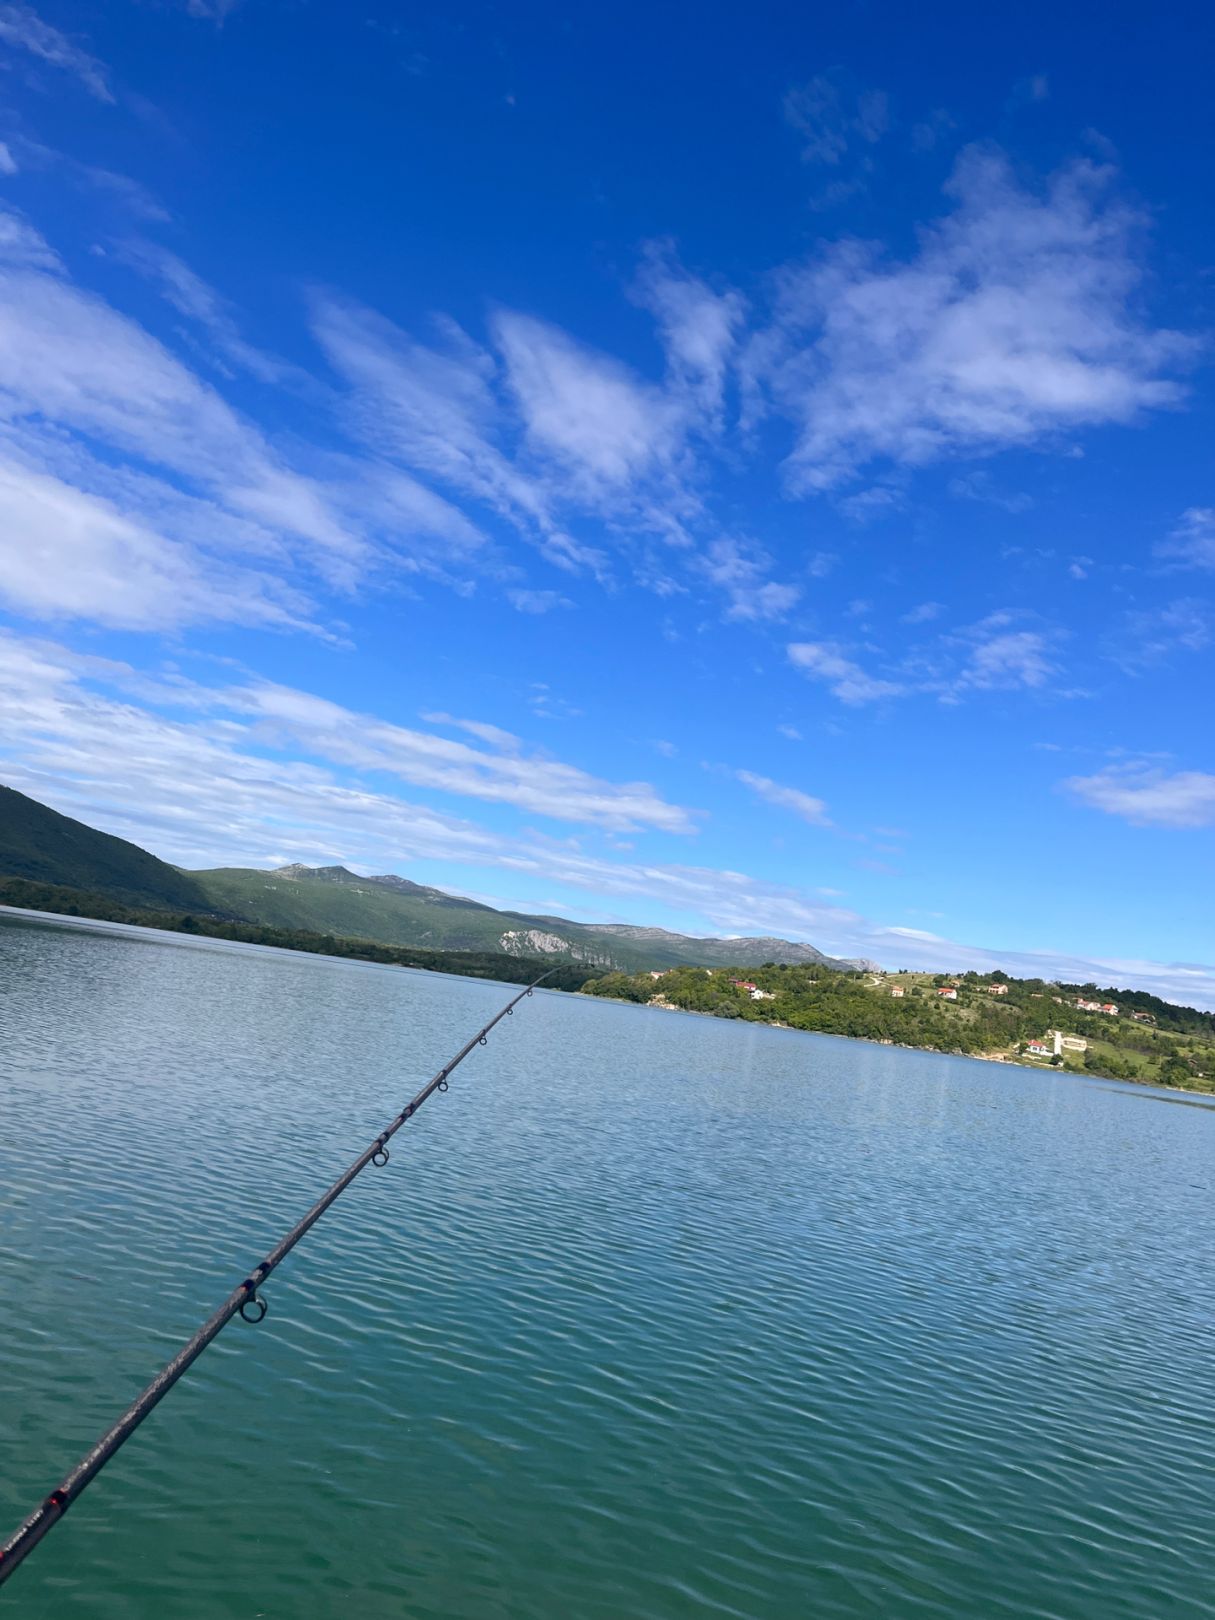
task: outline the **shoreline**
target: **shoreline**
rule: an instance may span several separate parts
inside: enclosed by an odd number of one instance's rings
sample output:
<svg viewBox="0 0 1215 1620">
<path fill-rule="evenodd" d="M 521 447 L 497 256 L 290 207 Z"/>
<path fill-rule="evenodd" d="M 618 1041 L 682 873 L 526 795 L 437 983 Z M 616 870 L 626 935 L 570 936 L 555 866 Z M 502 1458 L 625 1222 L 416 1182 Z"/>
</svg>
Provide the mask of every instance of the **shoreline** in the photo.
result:
<svg viewBox="0 0 1215 1620">
<path fill-rule="evenodd" d="M 676 1006 L 659 996 L 643 1004 L 627 997 L 588 994 L 582 987 L 543 986 L 556 992 L 642 1010 L 667 1011 L 729 1023 L 781 1030 L 800 1035 L 821 1036 L 902 1050 L 988 1063 L 1132 1087 L 1142 1091 L 1158 1091 L 1185 1098 L 1209 1098 L 1215 1105 L 1215 1092 L 1170 1085 L 1161 1081 L 1132 1079 L 1040 1063 L 991 1052 L 970 1053 L 878 1037 L 803 1029 L 776 1019 L 724 1018 L 712 1012 Z M 442 978 L 464 978 L 483 983 L 518 984 L 524 979 L 495 979 L 494 974 L 462 971 L 455 967 L 377 959 L 353 952 L 341 953 L 177 928 L 170 924 L 94 917 L 84 913 L 58 913 L 0 902 L 0 914 L 51 924 L 130 930 L 159 937 L 165 943 L 233 945 L 241 949 L 304 956 L 318 960 L 433 974 Z M 375 942 L 349 941 L 353 944 L 366 944 L 375 949 Z"/>
<path fill-rule="evenodd" d="M 969 1053 L 869 1036 L 851 1035 L 822 1030 L 808 1030 L 777 1020 L 736 1018 L 732 1019 L 698 1009 L 680 1007 L 659 998 L 644 1004 L 622 996 L 586 995 L 588 999 L 646 1011 L 667 1011 L 729 1024 L 781 1030 L 803 1036 L 818 1036 L 880 1046 L 886 1048 L 1002 1065 L 1033 1072 L 1064 1076 L 1078 1080 L 1099 1081 L 1109 1085 L 1134 1087 L 1143 1091 L 1162 1091 L 1184 1098 L 1208 1098 L 1215 1107 L 1215 1092 L 1171 1085 L 1155 1080 L 1135 1080 L 1100 1074 L 1096 1071 L 1080 1070 L 986 1052 Z M 587 992 L 579 990 L 575 995 L 584 996 Z"/>
</svg>

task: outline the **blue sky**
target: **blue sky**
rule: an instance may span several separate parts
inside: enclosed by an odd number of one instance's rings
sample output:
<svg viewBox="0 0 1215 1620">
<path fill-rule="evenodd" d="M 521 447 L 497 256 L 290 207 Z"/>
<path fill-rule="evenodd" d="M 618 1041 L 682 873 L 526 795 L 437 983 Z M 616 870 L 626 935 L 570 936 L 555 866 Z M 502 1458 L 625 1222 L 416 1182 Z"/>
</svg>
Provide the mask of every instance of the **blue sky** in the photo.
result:
<svg viewBox="0 0 1215 1620">
<path fill-rule="evenodd" d="M 934 7 L 910 24 L 896 6 L 518 6 L 48 0 L 0 7 L 0 778 L 184 865 L 348 862 L 530 909 L 715 933 L 776 933 L 897 966 L 992 966 L 1130 982 L 1215 1005 L 1212 893 L 1215 487 L 1212 471 L 1211 35 L 1202 7 Z"/>
</svg>

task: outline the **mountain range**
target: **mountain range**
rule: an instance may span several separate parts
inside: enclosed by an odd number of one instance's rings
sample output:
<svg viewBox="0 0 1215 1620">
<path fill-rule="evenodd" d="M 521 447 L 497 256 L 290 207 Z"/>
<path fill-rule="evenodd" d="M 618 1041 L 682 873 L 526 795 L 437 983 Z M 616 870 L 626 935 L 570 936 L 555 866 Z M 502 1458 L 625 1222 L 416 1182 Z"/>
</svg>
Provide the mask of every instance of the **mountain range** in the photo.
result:
<svg viewBox="0 0 1215 1620">
<path fill-rule="evenodd" d="M 822 963 L 845 970 L 870 965 L 831 958 L 809 944 L 768 937 L 696 938 L 654 927 L 581 923 L 555 916 L 502 910 L 394 875 L 361 876 L 340 865 L 311 868 L 300 864 L 267 870 L 232 867 L 187 872 L 160 860 L 138 846 L 69 818 L 10 788 L 0 787 L 0 874 L 102 894 L 132 906 L 211 915 L 275 927 L 447 951 L 493 951 L 515 956 L 548 957 L 629 972 L 683 965 L 752 966 L 758 963 Z"/>
</svg>

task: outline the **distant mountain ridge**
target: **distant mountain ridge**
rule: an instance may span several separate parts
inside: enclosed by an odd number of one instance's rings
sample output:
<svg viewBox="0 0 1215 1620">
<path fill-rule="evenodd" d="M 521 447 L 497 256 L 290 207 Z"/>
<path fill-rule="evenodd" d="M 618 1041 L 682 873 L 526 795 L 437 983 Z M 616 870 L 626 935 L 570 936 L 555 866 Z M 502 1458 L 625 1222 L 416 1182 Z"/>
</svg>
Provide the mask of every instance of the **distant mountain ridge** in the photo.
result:
<svg viewBox="0 0 1215 1620">
<path fill-rule="evenodd" d="M 505 911 L 392 874 L 362 877 L 342 865 L 311 867 L 296 863 L 274 870 L 224 868 L 187 872 L 167 864 L 136 845 L 86 826 L 12 789 L 0 788 L 0 874 L 110 895 L 131 905 L 205 914 L 270 926 L 443 951 L 491 951 L 517 956 L 539 956 L 630 972 L 684 965 L 714 966 L 817 963 L 851 970 L 868 964 L 830 958 L 811 945 L 767 937 L 697 939 L 652 926 L 580 923 L 552 915 Z"/>
<path fill-rule="evenodd" d="M 820 963 L 852 970 L 864 964 L 830 958 L 811 945 L 767 937 L 695 938 L 654 927 L 580 923 L 554 915 L 504 911 L 390 874 L 361 876 L 342 866 L 312 868 L 298 864 L 267 871 L 229 867 L 190 874 L 220 910 L 280 927 L 303 927 L 443 950 L 495 950 L 514 955 L 542 955 L 634 972 L 680 965 L 752 965 L 757 962 Z"/>
</svg>

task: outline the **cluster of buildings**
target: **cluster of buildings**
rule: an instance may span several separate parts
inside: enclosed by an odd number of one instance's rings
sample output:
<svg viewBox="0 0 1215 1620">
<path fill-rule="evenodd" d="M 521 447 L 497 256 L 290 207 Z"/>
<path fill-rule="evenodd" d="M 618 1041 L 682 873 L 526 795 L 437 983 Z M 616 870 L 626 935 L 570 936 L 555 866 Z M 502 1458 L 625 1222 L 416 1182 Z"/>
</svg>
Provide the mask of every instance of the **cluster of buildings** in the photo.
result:
<svg viewBox="0 0 1215 1620">
<path fill-rule="evenodd" d="M 1118 1016 L 1118 1005 L 1111 1003 L 1103 1003 L 1083 998 L 1077 998 L 1074 1004 L 1078 1010 L 1093 1012 L 1099 1012 L 1109 1016 Z"/>
<path fill-rule="evenodd" d="M 1026 1043 L 1025 1052 L 1027 1056 L 1038 1058 L 1049 1058 L 1062 1055 L 1063 1051 L 1086 1052 L 1088 1044 L 1086 1039 L 1078 1036 L 1063 1034 L 1060 1030 L 1049 1031 L 1046 1040 L 1032 1040 Z"/>
</svg>

